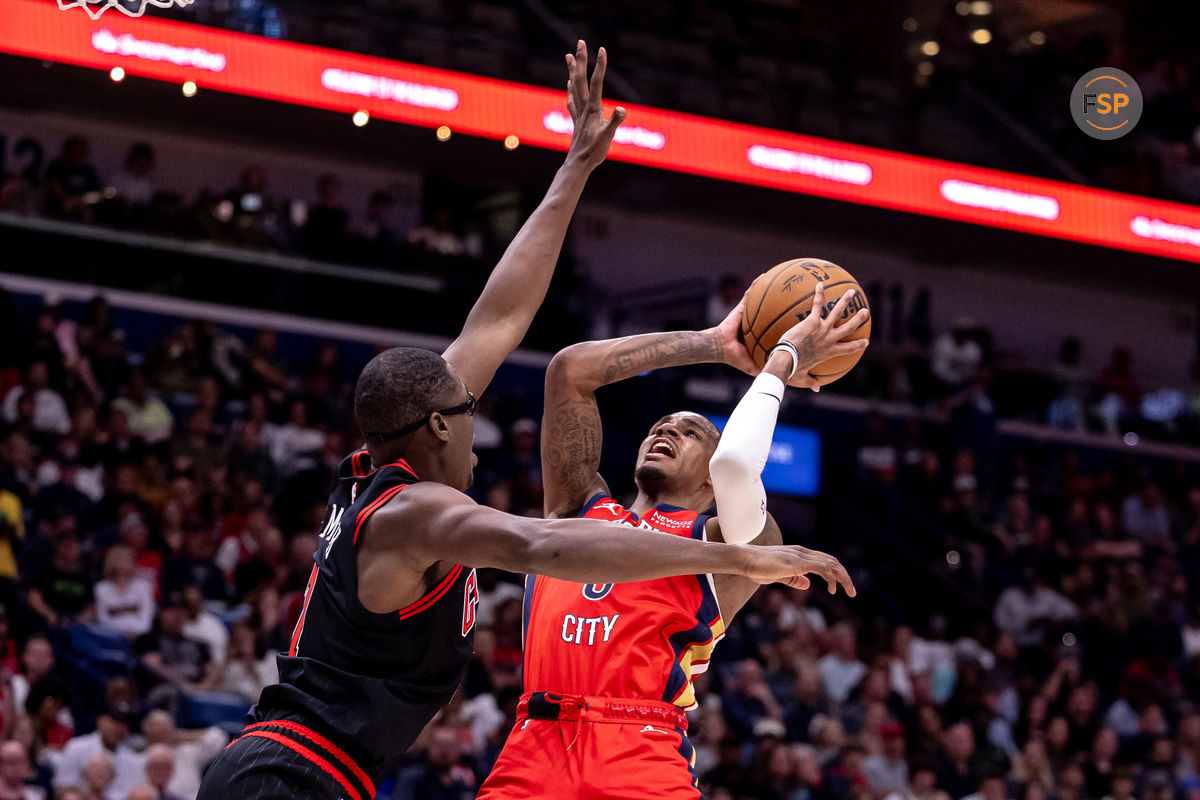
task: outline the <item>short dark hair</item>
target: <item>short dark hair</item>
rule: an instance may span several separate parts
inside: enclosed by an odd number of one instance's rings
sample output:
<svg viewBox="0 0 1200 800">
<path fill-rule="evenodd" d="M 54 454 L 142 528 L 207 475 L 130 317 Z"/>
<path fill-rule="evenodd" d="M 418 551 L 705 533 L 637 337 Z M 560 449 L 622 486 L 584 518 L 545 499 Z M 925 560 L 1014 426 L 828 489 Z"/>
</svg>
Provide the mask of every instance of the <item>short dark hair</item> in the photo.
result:
<svg viewBox="0 0 1200 800">
<path fill-rule="evenodd" d="M 417 348 L 395 347 L 380 353 L 365 366 L 358 379 L 355 391 L 355 416 L 362 433 L 383 433 L 399 429 L 414 422 L 435 408 L 438 398 L 454 388 L 456 382 L 445 361 L 435 352 Z"/>
</svg>

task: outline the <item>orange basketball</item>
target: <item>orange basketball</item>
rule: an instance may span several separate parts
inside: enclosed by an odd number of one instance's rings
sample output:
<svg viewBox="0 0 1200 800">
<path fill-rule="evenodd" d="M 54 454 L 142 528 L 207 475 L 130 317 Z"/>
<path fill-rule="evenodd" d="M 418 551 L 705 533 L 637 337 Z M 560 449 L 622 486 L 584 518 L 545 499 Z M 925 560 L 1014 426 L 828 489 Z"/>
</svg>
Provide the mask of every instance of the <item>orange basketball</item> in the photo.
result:
<svg viewBox="0 0 1200 800">
<path fill-rule="evenodd" d="M 813 258 L 802 258 L 781 263 L 754 280 L 747 294 L 740 329 L 741 336 L 753 360 L 760 368 L 764 365 L 770 351 L 784 333 L 811 313 L 815 287 L 818 282 L 824 282 L 824 306 L 821 317 L 825 317 L 845 292 L 853 288 L 857 292 L 847 305 L 843 318 L 848 318 L 863 308 L 869 308 L 865 295 L 853 276 L 844 269 L 830 262 Z M 835 357 L 817 365 L 810 371 L 823 386 L 845 375 L 861 359 L 862 351 L 850 355 Z M 871 322 L 868 317 L 848 340 L 870 338 Z"/>
</svg>

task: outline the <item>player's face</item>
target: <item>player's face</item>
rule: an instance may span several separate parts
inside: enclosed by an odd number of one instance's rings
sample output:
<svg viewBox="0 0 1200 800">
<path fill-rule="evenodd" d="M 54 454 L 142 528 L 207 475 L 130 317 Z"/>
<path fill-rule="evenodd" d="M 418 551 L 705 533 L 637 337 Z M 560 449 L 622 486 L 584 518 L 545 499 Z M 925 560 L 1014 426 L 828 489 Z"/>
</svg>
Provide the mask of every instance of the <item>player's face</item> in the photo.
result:
<svg viewBox="0 0 1200 800">
<path fill-rule="evenodd" d="M 668 489 L 690 491 L 698 488 L 708 480 L 708 463 L 717 445 L 718 437 L 711 424 L 700 415 L 690 412 L 678 412 L 663 418 L 653 426 L 639 448 L 635 478 L 643 489 Z"/>
<path fill-rule="evenodd" d="M 472 396 L 460 379 L 456 376 L 458 387 L 441 399 L 437 408 L 457 410 L 466 406 L 464 411 L 448 414 L 443 417 L 452 434 L 449 446 L 450 470 L 452 475 L 457 476 L 456 486 L 464 490 L 473 485 L 473 471 L 478 461 L 477 456 L 473 453 L 475 404 Z"/>
</svg>

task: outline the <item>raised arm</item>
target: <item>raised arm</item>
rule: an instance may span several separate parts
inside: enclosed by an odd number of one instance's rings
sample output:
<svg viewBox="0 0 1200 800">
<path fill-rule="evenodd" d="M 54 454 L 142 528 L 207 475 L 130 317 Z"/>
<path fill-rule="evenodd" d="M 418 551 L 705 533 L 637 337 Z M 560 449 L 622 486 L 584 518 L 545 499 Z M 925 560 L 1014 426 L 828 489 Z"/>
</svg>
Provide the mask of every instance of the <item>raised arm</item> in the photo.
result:
<svg viewBox="0 0 1200 800">
<path fill-rule="evenodd" d="M 359 561 L 362 567 L 403 573 L 416 564 L 457 563 L 472 567 L 493 567 L 520 573 L 545 575 L 578 583 L 632 582 L 676 575 L 710 573 L 739 575 L 759 583 L 783 582 L 796 588 L 807 588 L 813 567 L 825 570 L 826 564 L 813 561 L 801 547 L 744 547 L 671 536 L 651 535 L 635 528 L 591 519 L 543 520 L 506 514 L 474 503 L 470 498 L 444 485 L 424 482 L 411 486 L 372 517 L 366 544 L 372 549 L 371 558 Z M 395 586 L 363 601 L 369 609 L 381 613 L 402 607 L 413 600 L 414 583 L 372 581 L 376 587 Z"/>
<path fill-rule="evenodd" d="M 547 370 L 541 444 L 545 514 L 552 518 L 573 516 L 592 495 L 608 489 L 597 472 L 601 454 L 601 422 L 594 394 L 597 388 L 655 369 L 699 363 L 727 363 L 749 372 L 755 370 L 748 354 L 737 338 L 737 327 L 741 311 L 740 305 L 719 326 L 705 330 L 647 334 L 575 344 L 557 353 Z"/>
<path fill-rule="evenodd" d="M 605 49 L 600 47 L 590 85 L 587 76 L 588 57 L 585 43 L 580 39 L 576 54 L 566 56 L 569 71 L 568 90 L 568 109 L 574 123 L 574 131 L 565 162 L 558 171 L 545 197 L 518 233 L 491 274 L 482 293 L 469 314 L 460 335 L 443 354 L 471 391 L 480 396 L 505 358 L 519 345 L 545 296 L 571 218 L 590 172 L 604 159 L 615 134 L 626 113 L 618 106 L 610 120 L 604 120 L 601 103 L 607 57 Z"/>
</svg>

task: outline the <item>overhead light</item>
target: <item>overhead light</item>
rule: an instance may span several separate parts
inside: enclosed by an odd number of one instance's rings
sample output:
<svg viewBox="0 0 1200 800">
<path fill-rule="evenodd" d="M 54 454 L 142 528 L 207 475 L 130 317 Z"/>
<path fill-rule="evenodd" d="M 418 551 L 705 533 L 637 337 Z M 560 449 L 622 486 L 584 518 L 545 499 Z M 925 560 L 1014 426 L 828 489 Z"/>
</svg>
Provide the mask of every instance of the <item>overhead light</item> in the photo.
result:
<svg viewBox="0 0 1200 800">
<path fill-rule="evenodd" d="M 124 69 L 118 66 L 111 69 L 110 74 L 110 78 L 115 82 L 119 82 L 123 80 L 126 74 Z"/>
<path fill-rule="evenodd" d="M 518 136 L 513 135 L 508 135 L 504 140 L 504 145 L 507 150 L 515 150 L 520 144 Z"/>
<path fill-rule="evenodd" d="M 932 75 L 935 70 L 934 64 L 929 61 L 922 61 L 917 64 L 917 73 L 925 77 Z"/>
<path fill-rule="evenodd" d="M 1034 31 L 1029 36 L 1030 43 L 1036 46 L 1041 46 L 1045 44 L 1047 39 L 1045 33 L 1041 31 Z"/>
<path fill-rule="evenodd" d="M 983 16 L 990 15 L 993 11 L 993 4 L 987 0 L 974 0 L 970 4 L 970 13 L 977 16 Z"/>
<path fill-rule="evenodd" d="M 193 97 L 197 92 L 197 84 L 190 80 L 183 83 L 181 88 L 182 94 L 186 97 Z"/>
<path fill-rule="evenodd" d="M 452 132 L 448 126 L 442 125 L 436 129 L 436 135 L 438 140 L 443 142 L 447 141 L 451 138 Z"/>
<path fill-rule="evenodd" d="M 915 32 L 918 28 L 918 22 L 915 18 L 909 17 L 903 21 L 902 26 L 904 30 L 910 33 Z"/>
<path fill-rule="evenodd" d="M 984 45 L 990 43 L 992 40 L 992 33 L 987 28 L 979 28 L 971 32 L 971 39 L 975 44 Z"/>
<path fill-rule="evenodd" d="M 938 55 L 940 47 L 937 41 L 930 40 L 923 43 L 921 47 L 921 51 L 924 55 L 932 57 Z"/>
<path fill-rule="evenodd" d="M 368 112 L 364 110 L 358 110 L 352 116 L 352 121 L 355 126 L 362 127 L 366 125 L 369 121 L 370 117 Z"/>
<path fill-rule="evenodd" d="M 964 0 L 957 3 L 954 10 L 961 16 L 965 16 L 971 13 L 971 3 Z"/>
</svg>

